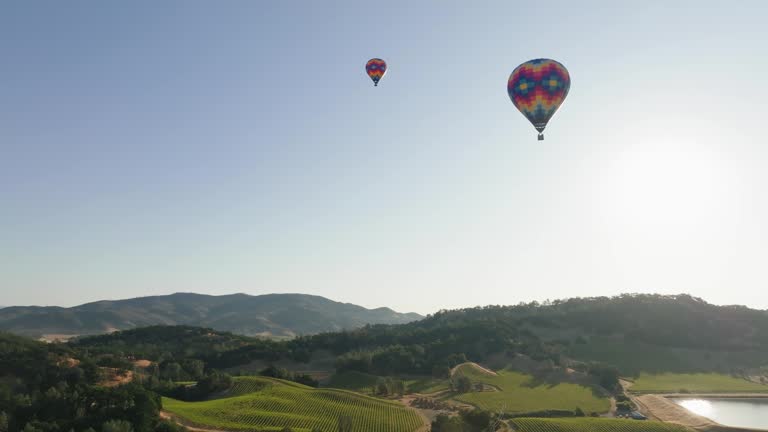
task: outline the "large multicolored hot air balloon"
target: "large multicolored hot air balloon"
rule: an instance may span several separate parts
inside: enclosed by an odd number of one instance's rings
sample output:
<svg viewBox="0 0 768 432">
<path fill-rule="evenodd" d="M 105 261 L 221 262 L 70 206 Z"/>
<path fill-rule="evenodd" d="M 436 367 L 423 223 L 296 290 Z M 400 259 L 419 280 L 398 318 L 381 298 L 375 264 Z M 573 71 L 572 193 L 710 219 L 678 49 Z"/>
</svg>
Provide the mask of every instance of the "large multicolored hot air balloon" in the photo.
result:
<svg viewBox="0 0 768 432">
<path fill-rule="evenodd" d="M 369 60 L 366 64 L 365 68 L 368 75 L 373 81 L 375 86 L 377 86 L 379 82 L 386 72 L 387 68 L 387 63 L 383 60 L 378 58 L 374 58 Z"/>
<path fill-rule="evenodd" d="M 543 132 L 551 118 L 565 99 L 569 91 L 570 85 L 570 77 L 566 68 L 559 62 L 548 59 L 534 59 L 519 65 L 511 74 L 508 81 L 508 93 L 512 102 L 521 113 L 526 116 L 539 133 L 538 140 L 544 140 Z"/>
</svg>

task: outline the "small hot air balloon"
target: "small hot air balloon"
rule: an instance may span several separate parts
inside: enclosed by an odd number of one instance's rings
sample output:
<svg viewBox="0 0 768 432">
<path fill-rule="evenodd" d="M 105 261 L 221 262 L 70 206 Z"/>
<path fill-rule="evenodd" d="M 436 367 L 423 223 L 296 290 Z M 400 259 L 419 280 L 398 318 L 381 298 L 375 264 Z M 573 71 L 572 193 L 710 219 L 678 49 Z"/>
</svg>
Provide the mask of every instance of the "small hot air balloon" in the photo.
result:
<svg viewBox="0 0 768 432">
<path fill-rule="evenodd" d="M 365 68 L 368 75 L 373 81 L 375 86 L 377 86 L 379 82 L 386 72 L 387 68 L 387 63 L 383 60 L 378 58 L 374 58 L 369 60 L 366 64 Z"/>
<path fill-rule="evenodd" d="M 554 60 L 546 59 L 534 59 L 519 65 L 511 74 L 508 81 L 508 94 L 513 104 L 533 125 L 539 133 L 538 140 L 544 140 L 543 132 L 551 118 L 565 99 L 569 91 L 570 85 L 570 77 L 566 68 L 560 63 Z"/>
</svg>

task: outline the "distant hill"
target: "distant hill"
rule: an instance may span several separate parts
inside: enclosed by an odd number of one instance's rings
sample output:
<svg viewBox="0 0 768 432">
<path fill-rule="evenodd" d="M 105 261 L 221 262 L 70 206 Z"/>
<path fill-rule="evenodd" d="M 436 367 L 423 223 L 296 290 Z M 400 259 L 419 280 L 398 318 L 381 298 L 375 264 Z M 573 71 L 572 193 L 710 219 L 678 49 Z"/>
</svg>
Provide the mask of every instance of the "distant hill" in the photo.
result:
<svg viewBox="0 0 768 432">
<path fill-rule="evenodd" d="M 768 311 L 751 309 L 744 306 L 718 306 L 689 295 L 626 294 L 613 297 L 575 298 L 543 303 L 532 303 L 513 306 L 491 306 L 439 312 L 419 322 L 407 324 L 406 327 L 429 329 L 488 326 L 492 328 L 486 336 L 476 338 L 472 347 L 464 350 L 469 359 L 487 361 L 494 347 L 505 345 L 501 340 L 491 344 L 484 341 L 492 335 L 496 337 L 504 332 L 524 346 L 524 352 L 538 358 L 550 358 L 558 362 L 564 359 L 599 361 L 616 366 L 624 373 L 714 371 L 729 373 L 740 373 L 747 369 L 768 366 Z M 484 344 L 486 349 L 473 349 Z"/>
<path fill-rule="evenodd" d="M 715 306 L 693 296 L 627 295 L 613 297 L 582 298 L 505 306 L 489 306 L 438 312 L 421 320 L 399 325 L 375 325 L 343 333 L 333 332 L 279 342 L 212 332 L 206 329 L 175 326 L 148 327 L 86 339 L 73 344 L 93 352 L 121 352 L 156 361 L 167 351 L 177 358 L 189 355 L 202 359 L 213 369 L 236 369 L 244 365 L 279 363 L 282 367 L 313 371 L 335 369 L 341 373 L 352 371 L 375 376 L 449 374 L 450 368 L 469 360 L 494 370 L 506 368 L 559 383 L 558 367 L 571 369 L 603 379 L 612 375 L 612 365 L 624 376 L 663 372 L 691 373 L 716 372 L 740 376 L 756 381 L 768 380 L 768 311 L 750 309 L 742 306 Z M 322 361 L 326 366 L 317 368 Z"/>
<path fill-rule="evenodd" d="M 285 337 L 357 328 L 369 324 L 400 324 L 422 319 L 421 315 L 413 313 L 399 313 L 387 308 L 368 309 L 353 304 L 336 302 L 323 297 L 300 294 L 273 294 L 254 296 L 243 294 L 216 296 L 187 293 L 177 293 L 173 295 L 145 297 L 112 301 L 100 301 L 69 308 L 57 307 L 7 307 L 0 309 L 0 329 L 25 336 L 98 334 L 153 325 L 185 325 L 205 327 L 251 336 L 258 335 Z"/>
</svg>

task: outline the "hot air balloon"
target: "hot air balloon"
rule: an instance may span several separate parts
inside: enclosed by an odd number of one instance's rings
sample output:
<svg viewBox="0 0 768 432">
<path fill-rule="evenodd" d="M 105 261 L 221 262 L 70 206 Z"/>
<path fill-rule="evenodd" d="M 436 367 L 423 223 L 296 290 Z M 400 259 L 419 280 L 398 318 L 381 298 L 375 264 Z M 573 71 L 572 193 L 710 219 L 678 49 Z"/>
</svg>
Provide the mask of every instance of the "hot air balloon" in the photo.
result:
<svg viewBox="0 0 768 432">
<path fill-rule="evenodd" d="M 387 65 L 385 61 L 378 58 L 374 58 L 369 60 L 366 64 L 365 68 L 368 75 L 373 81 L 375 86 L 377 86 L 379 81 L 385 74 L 387 69 Z"/>
<path fill-rule="evenodd" d="M 551 118 L 565 99 L 569 91 L 570 85 L 570 77 L 566 68 L 560 63 L 554 60 L 546 59 L 534 59 L 519 65 L 511 74 L 508 81 L 508 94 L 513 104 L 533 125 L 539 133 L 538 140 L 544 140 L 543 132 Z"/>
</svg>

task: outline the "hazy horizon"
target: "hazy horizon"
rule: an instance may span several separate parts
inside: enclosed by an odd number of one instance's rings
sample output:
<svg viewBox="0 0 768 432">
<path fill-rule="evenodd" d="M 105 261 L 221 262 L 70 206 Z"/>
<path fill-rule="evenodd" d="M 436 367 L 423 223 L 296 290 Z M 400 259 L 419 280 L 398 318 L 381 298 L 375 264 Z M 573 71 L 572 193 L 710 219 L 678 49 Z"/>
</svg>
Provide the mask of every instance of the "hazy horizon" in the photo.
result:
<svg viewBox="0 0 768 432">
<path fill-rule="evenodd" d="M 768 193 L 768 149 L 762 123 L 768 96 L 768 48 L 765 44 L 766 2 L 648 2 L 630 7 L 609 2 L 553 2 L 525 7 L 501 0 L 479 4 L 437 0 L 420 2 L 397 1 L 374 5 L 349 2 L 201 2 L 16 2 L 0 5 L 0 230 L 0 305 L 76 305 L 92 301 L 186 292 L 213 294 L 301 292 L 372 308 L 386 306 L 400 312 L 430 313 L 442 309 L 574 297 L 607 296 L 630 292 L 689 293 L 715 304 L 740 304 L 768 310 Z M 506 78 L 519 63 L 538 57 L 554 58 L 569 68 L 572 83 L 569 96 L 539 143 L 533 128 L 513 106 L 506 93 Z M 385 58 L 390 68 L 377 88 L 363 72 L 370 57 Z"/>
<path fill-rule="evenodd" d="M 251 296 L 258 296 L 278 294 L 291 295 L 291 294 L 302 295 L 313 295 L 323 297 L 335 302 L 351 304 L 364 307 L 370 310 L 384 307 L 389 308 L 399 313 L 417 313 L 424 316 L 433 314 L 443 309 L 438 309 L 425 311 L 407 310 L 400 310 L 387 305 L 368 305 L 347 301 L 318 294 L 310 294 L 298 292 L 293 292 L 273 293 L 269 292 L 259 293 L 234 292 L 230 293 L 213 294 L 194 292 L 168 292 L 170 293 L 150 294 L 140 297 L 158 297 L 179 294 L 209 295 L 218 296 L 223 296 L 243 294 Z M 36 304 L 0 305 L 0 308 L 13 307 L 60 307 L 67 308 L 80 306 L 101 301 L 114 301 L 129 300 L 137 297 L 127 297 L 125 298 L 102 298 L 89 300 L 82 303 L 66 305 L 42 305 Z M 469 304 L 448 309 L 457 309 L 490 306 L 514 306 L 521 302 L 516 303 L 502 304 L 495 303 L 491 304 Z M 713 303 L 704 298 L 705 302 L 719 306 L 750 306 L 738 304 L 719 304 Z M 551 298 L 543 299 L 542 301 L 566 300 L 572 298 L 587 296 L 575 296 L 566 298 Z M 616 295 L 629 294 L 658 294 L 656 293 L 622 293 Z M 689 293 L 678 293 L 666 295 L 689 295 Z M 751 309 L 762 310 L 768 310 L 759 308 L 750 307 Z"/>
</svg>

